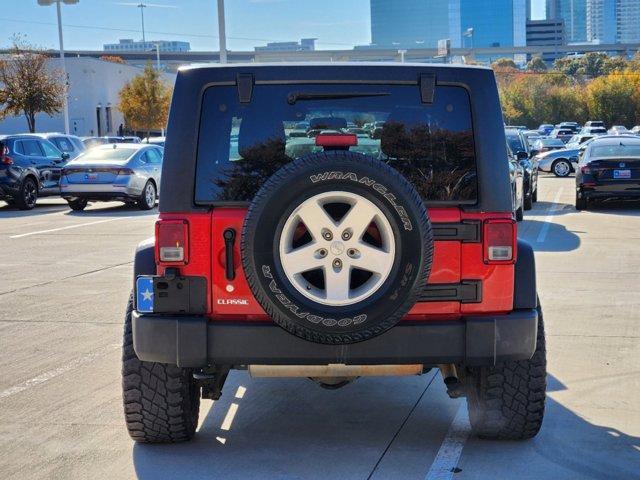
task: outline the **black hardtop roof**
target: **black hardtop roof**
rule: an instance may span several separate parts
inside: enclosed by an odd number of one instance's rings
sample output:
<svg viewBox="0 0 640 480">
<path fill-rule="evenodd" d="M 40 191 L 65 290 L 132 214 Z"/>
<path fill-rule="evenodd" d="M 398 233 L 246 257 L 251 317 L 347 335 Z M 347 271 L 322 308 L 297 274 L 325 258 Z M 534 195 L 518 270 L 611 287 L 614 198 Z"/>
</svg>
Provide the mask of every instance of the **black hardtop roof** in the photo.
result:
<svg viewBox="0 0 640 480">
<path fill-rule="evenodd" d="M 469 95 L 475 143 L 479 191 L 479 203 L 466 209 L 499 212 L 511 211 L 511 195 L 503 118 L 493 71 L 486 67 L 444 64 L 361 62 L 317 63 L 261 63 L 196 66 L 183 68 L 178 71 L 170 112 L 164 156 L 160 204 L 160 212 L 182 212 L 204 209 L 194 205 L 194 189 L 198 138 L 203 96 L 207 89 L 222 86 L 238 88 L 239 98 L 251 98 L 252 89 L 263 85 L 286 84 L 397 84 L 421 88 L 430 81 L 431 87 L 454 86 L 465 88 Z M 429 98 L 428 94 L 417 98 Z"/>
</svg>

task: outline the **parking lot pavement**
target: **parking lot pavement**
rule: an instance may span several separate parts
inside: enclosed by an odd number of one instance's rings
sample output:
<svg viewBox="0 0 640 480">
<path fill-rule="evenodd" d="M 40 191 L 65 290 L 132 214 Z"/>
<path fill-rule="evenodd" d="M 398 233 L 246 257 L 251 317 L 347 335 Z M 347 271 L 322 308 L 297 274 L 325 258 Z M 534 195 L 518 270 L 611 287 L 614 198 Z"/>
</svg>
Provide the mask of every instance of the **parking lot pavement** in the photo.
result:
<svg viewBox="0 0 640 480">
<path fill-rule="evenodd" d="M 219 402 L 203 401 L 199 434 L 192 443 L 166 446 L 134 445 L 126 435 L 121 406 L 119 347 L 123 314 L 131 283 L 131 259 L 136 243 L 152 235 L 156 213 L 101 203 L 82 212 L 71 212 L 61 200 L 46 199 L 32 212 L 18 212 L 0 204 L 0 406 L 0 479 L 96 478 L 189 479 L 209 478 L 474 479 L 516 478 L 521 479 L 640 478 L 640 297 L 637 293 L 640 286 L 640 205 L 616 205 L 578 213 L 573 207 L 573 179 L 543 178 L 540 182 L 539 202 L 520 225 L 520 236 L 531 242 L 537 251 L 538 282 L 547 331 L 549 375 L 547 413 L 540 436 L 528 442 L 488 442 L 469 437 L 463 400 L 450 401 L 436 372 L 410 378 L 362 379 L 337 391 L 326 391 L 305 380 L 250 379 L 244 371 L 231 374 Z"/>
</svg>

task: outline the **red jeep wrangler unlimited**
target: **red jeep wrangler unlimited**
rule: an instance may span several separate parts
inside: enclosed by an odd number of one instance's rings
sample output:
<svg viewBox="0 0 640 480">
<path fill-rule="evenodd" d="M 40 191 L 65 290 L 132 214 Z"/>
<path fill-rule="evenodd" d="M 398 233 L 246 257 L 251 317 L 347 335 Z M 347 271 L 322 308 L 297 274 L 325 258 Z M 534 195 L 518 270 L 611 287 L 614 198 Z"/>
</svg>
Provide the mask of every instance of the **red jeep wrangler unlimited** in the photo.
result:
<svg viewBox="0 0 640 480">
<path fill-rule="evenodd" d="M 493 72 L 485 68 L 399 64 L 225 65 L 179 71 L 171 108 L 162 178 L 162 196 L 154 241 L 141 244 L 135 253 L 134 290 L 126 312 L 123 359 L 124 410 L 130 435 L 139 442 L 173 442 L 191 439 L 197 427 L 200 398 L 218 399 L 230 369 L 247 369 L 252 376 L 303 376 L 332 389 L 363 375 L 411 375 L 439 367 L 451 397 L 466 396 L 473 431 L 483 438 L 527 439 L 537 434 L 543 420 L 546 380 L 545 342 L 542 316 L 536 293 L 534 257 L 531 246 L 517 239 L 502 116 Z"/>
</svg>

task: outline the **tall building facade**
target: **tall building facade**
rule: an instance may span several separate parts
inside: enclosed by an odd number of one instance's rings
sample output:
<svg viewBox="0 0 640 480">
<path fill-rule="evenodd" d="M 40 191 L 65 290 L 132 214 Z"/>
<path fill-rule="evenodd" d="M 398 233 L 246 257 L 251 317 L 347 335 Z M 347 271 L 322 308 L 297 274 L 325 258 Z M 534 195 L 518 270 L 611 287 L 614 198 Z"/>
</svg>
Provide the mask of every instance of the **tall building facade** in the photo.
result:
<svg viewBox="0 0 640 480">
<path fill-rule="evenodd" d="M 469 29 L 473 29 L 472 39 L 472 47 L 491 47 L 522 46 L 526 45 L 526 32 L 527 4 L 526 0 L 449 0 L 450 22 L 450 36 L 453 47 L 471 46 L 464 42 L 465 34 Z"/>
<path fill-rule="evenodd" d="M 640 42 L 640 0 L 587 0 L 587 40 L 591 42 L 608 44 L 609 43 L 635 43 Z"/>
<path fill-rule="evenodd" d="M 373 47 L 384 48 L 432 48 L 437 46 L 438 40 L 448 38 L 449 10 L 446 0 L 370 0 L 371 16 L 371 43 Z"/>
<path fill-rule="evenodd" d="M 563 21 L 565 38 L 568 43 L 587 41 L 587 0 L 546 0 L 546 20 L 559 20 Z"/>
<path fill-rule="evenodd" d="M 439 39 L 451 39 L 451 47 L 477 47 L 522 46 L 526 45 L 526 27 L 528 0 L 371 0 L 371 26 L 372 46 L 380 48 L 436 48 Z"/>
<path fill-rule="evenodd" d="M 620 43 L 636 43 L 640 42 L 640 0 L 618 0 L 616 3 L 616 41 Z"/>
</svg>

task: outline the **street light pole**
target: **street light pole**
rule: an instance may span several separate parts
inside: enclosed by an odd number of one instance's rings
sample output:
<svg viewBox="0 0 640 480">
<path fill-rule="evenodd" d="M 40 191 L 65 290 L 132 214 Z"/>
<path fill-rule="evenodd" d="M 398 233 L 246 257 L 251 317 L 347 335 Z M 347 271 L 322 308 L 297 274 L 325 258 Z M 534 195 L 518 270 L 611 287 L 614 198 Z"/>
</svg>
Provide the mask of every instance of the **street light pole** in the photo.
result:
<svg viewBox="0 0 640 480">
<path fill-rule="evenodd" d="M 60 57 L 62 70 L 65 83 L 63 105 L 64 128 L 67 135 L 70 133 L 70 126 L 68 104 L 68 81 L 66 69 L 66 65 L 63 40 L 62 22 L 61 11 L 61 1 L 57 0 L 56 4 L 57 14 Z"/>
<path fill-rule="evenodd" d="M 222 65 L 222 63 L 227 63 L 226 36 L 225 25 L 224 0 L 217 0 L 218 19 L 219 39 L 219 61 Z"/>
<path fill-rule="evenodd" d="M 64 49 L 62 23 L 61 2 L 69 5 L 78 3 L 79 0 L 38 0 L 38 4 L 42 6 L 51 6 L 55 1 L 57 13 L 57 19 L 59 43 L 59 51 L 61 66 L 65 83 L 63 99 L 63 112 L 65 133 L 70 134 L 70 127 L 68 105 L 68 82 Z"/>
<path fill-rule="evenodd" d="M 145 29 L 144 20 L 144 9 L 148 6 L 143 3 L 141 3 L 136 6 L 140 8 L 141 14 L 142 33 L 142 37 L 143 43 L 146 43 Z"/>
</svg>

